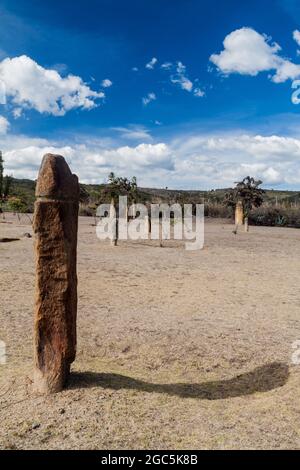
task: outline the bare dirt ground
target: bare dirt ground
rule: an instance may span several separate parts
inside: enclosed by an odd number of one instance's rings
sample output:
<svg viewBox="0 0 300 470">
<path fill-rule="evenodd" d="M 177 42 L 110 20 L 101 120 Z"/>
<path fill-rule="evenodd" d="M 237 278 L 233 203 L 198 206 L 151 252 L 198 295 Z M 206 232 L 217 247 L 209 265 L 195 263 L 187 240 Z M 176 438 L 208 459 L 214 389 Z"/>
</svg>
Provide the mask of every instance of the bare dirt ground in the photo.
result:
<svg viewBox="0 0 300 470">
<path fill-rule="evenodd" d="M 30 391 L 32 364 L 32 332 L 34 289 L 34 268 L 33 239 L 24 238 L 10 243 L 0 243 L 0 339 L 7 344 L 7 363 L 0 366 L 0 449 L 193 449 L 269 449 L 300 448 L 300 365 L 292 365 L 293 342 L 300 339 L 300 231 L 293 229 L 251 227 L 250 233 L 233 234 L 231 224 L 207 220 L 205 246 L 201 251 L 187 252 L 181 242 L 165 242 L 166 247 L 160 249 L 157 242 L 123 242 L 116 248 L 96 238 L 92 218 L 80 218 L 78 257 L 79 296 L 78 317 L 78 352 L 69 387 L 66 391 L 49 397 L 33 396 Z M 6 223 L 0 223 L 0 237 L 20 238 L 24 232 L 32 232 L 28 219 L 9 216 Z"/>
</svg>

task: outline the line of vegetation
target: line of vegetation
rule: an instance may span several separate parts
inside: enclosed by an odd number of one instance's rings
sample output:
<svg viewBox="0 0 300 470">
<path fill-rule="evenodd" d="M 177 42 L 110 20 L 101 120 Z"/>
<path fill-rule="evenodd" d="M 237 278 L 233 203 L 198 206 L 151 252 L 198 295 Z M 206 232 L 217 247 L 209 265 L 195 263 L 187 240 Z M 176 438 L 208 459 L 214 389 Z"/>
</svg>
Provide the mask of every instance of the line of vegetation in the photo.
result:
<svg viewBox="0 0 300 470">
<path fill-rule="evenodd" d="M 234 220 L 234 209 L 239 192 L 243 190 L 242 184 L 256 184 L 255 180 L 246 178 L 233 189 L 228 188 L 208 191 L 159 189 L 153 188 L 138 188 L 135 177 L 131 180 L 126 178 L 118 177 L 111 173 L 106 184 L 81 184 L 80 215 L 95 217 L 97 207 L 100 203 L 115 200 L 118 194 L 127 194 L 130 201 L 146 204 L 156 203 L 205 204 L 205 217 L 229 219 Z M 255 201 L 248 205 L 246 201 L 244 209 L 250 225 L 293 227 L 300 228 L 300 192 L 292 191 L 262 190 L 257 187 L 258 191 L 254 198 L 258 196 L 259 203 L 257 208 Z M 1 152 L 0 153 L 0 213 L 11 212 L 18 214 L 33 213 L 35 197 L 35 186 L 36 182 L 28 179 L 17 179 L 10 176 L 4 176 L 4 164 Z M 264 201 L 259 201 L 261 196 Z"/>
</svg>

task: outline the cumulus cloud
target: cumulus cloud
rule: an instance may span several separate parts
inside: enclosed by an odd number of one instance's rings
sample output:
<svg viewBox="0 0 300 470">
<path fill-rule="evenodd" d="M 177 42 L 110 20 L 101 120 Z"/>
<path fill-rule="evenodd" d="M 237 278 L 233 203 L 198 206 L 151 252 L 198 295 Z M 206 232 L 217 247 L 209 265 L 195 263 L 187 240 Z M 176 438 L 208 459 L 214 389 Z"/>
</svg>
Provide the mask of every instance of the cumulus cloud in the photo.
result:
<svg viewBox="0 0 300 470">
<path fill-rule="evenodd" d="M 150 70 L 154 68 L 154 67 L 158 61 L 159 60 L 155 57 L 153 57 L 145 66 L 146 68 Z"/>
<path fill-rule="evenodd" d="M 177 154 L 183 157 L 175 159 L 177 170 L 187 171 L 192 185 L 199 173 L 205 187 L 225 187 L 230 186 L 236 181 L 250 174 L 255 177 L 262 179 L 265 185 L 274 186 L 282 184 L 289 185 L 300 183 L 300 171 L 298 167 L 298 163 L 300 156 L 300 139 L 282 136 L 242 135 L 210 136 L 192 136 L 182 141 L 178 139 L 172 143 L 172 147 L 177 149 Z"/>
<path fill-rule="evenodd" d="M 274 72 L 271 76 L 271 80 L 276 83 L 282 83 L 289 79 L 293 80 L 300 75 L 300 65 L 294 63 L 287 59 L 280 56 L 281 47 L 276 43 L 271 43 L 269 38 L 251 28 L 244 27 L 228 34 L 223 41 L 224 49 L 218 54 L 211 55 L 210 60 L 217 66 L 219 70 L 225 74 L 229 74 L 236 73 L 244 75 L 256 76 L 260 72 Z"/>
<path fill-rule="evenodd" d="M 6 95 L 17 108 L 34 109 L 40 113 L 47 113 L 56 116 L 63 116 L 69 111 L 77 108 L 86 109 L 90 109 L 96 106 L 96 100 L 104 98 L 104 93 L 91 90 L 83 81 L 79 76 L 69 75 L 64 78 L 55 70 L 43 68 L 28 56 L 25 55 L 11 59 L 7 58 L 0 62 L 0 82 L 4 83 L 6 91 Z"/>
<path fill-rule="evenodd" d="M 4 117 L 0 115 L 0 135 L 3 135 L 7 133 L 10 125 L 8 120 Z"/>
<path fill-rule="evenodd" d="M 4 83 L 0 80 L 0 105 L 5 105 L 6 103 L 6 88 Z"/>
<path fill-rule="evenodd" d="M 120 159 L 120 165 L 124 168 L 130 166 L 133 170 L 136 169 L 148 167 L 150 169 L 154 167 L 165 168 L 172 170 L 173 166 L 171 155 L 171 151 L 169 147 L 166 143 L 160 143 L 154 144 L 142 143 L 135 147 L 124 146 L 114 150 L 108 150 L 103 154 L 107 157 L 109 162 L 113 154 Z"/>
<path fill-rule="evenodd" d="M 113 82 L 109 79 L 104 79 L 101 84 L 103 88 L 107 88 L 112 86 L 113 84 Z"/>
<path fill-rule="evenodd" d="M 153 142 L 144 142 L 137 145 L 125 145 L 114 143 L 96 142 L 92 140 L 83 145 L 54 142 L 42 139 L 35 139 L 8 135 L 0 138 L 6 164 L 6 171 L 17 177 L 35 179 L 43 154 L 49 152 L 63 154 L 74 172 L 78 174 L 82 182 L 97 183 L 103 182 L 111 170 L 119 174 L 129 176 L 137 176 L 140 185 L 145 186 L 193 189 L 207 189 L 233 186 L 234 182 L 248 175 L 262 179 L 265 186 L 299 186 L 300 182 L 300 139 L 278 135 L 268 136 L 244 134 L 196 135 L 183 135 L 167 141 Z"/>
<path fill-rule="evenodd" d="M 151 92 L 152 93 L 148 93 L 147 96 L 142 98 L 143 105 L 146 106 L 152 101 L 153 101 L 157 99 L 155 93 Z"/>
<path fill-rule="evenodd" d="M 103 182 L 111 171 L 128 176 L 147 174 L 158 174 L 165 171 L 172 171 L 173 165 L 171 150 L 166 143 L 155 143 L 157 144 L 144 143 L 134 146 L 125 145 L 113 148 L 102 148 L 101 146 L 89 145 L 62 145 L 45 140 L 20 138 L 10 139 L 3 143 L 3 148 L 6 165 L 6 171 L 14 175 L 15 177 L 36 179 L 41 160 L 44 154 L 49 152 L 63 155 L 70 165 L 73 171 L 79 175 L 81 181 L 85 182 L 98 183 Z"/>
</svg>

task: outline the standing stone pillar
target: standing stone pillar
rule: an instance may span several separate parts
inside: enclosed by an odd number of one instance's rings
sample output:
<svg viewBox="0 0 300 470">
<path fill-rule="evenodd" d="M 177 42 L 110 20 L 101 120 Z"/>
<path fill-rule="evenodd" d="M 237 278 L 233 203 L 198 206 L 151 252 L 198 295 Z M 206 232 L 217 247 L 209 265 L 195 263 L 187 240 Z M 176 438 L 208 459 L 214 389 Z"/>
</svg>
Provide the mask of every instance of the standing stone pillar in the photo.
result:
<svg viewBox="0 0 300 470">
<path fill-rule="evenodd" d="M 77 176 L 73 175 L 64 158 L 58 155 L 46 154 L 42 161 L 37 182 L 34 221 L 36 261 L 36 295 L 34 329 L 34 359 L 35 363 L 34 380 L 34 390 L 41 393 L 52 393 L 62 391 L 68 379 L 71 363 L 75 360 L 76 350 L 77 283 L 76 263 L 79 197 L 79 186 Z"/>
<path fill-rule="evenodd" d="M 235 224 L 236 226 L 243 225 L 244 221 L 244 219 L 243 206 L 242 201 L 238 201 L 236 205 L 235 214 Z"/>
<path fill-rule="evenodd" d="M 109 217 L 110 215 L 110 220 L 113 221 L 113 236 L 111 240 L 111 245 L 116 246 L 117 246 L 118 240 L 119 225 L 118 222 L 118 207 L 116 207 L 114 198 L 111 198 L 110 208 L 110 212 Z"/>
</svg>

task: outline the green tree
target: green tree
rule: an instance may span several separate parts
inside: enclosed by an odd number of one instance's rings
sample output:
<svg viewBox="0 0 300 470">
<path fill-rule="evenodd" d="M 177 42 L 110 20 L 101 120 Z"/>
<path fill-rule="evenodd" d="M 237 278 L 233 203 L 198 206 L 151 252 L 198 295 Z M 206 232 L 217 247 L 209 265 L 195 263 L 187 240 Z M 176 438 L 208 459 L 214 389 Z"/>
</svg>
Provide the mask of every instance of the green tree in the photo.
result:
<svg viewBox="0 0 300 470">
<path fill-rule="evenodd" d="M 10 176 L 4 176 L 4 161 L 2 155 L 2 151 L 0 151 L 0 213 L 3 213 L 3 205 L 7 200 L 11 186 L 12 182 L 12 177 Z"/>
<path fill-rule="evenodd" d="M 26 213 L 27 211 L 27 206 L 26 202 L 19 197 L 11 197 L 9 198 L 8 199 L 8 205 L 10 210 L 16 214 L 17 214 L 18 219 L 20 220 L 20 214 L 22 213 Z"/>
<path fill-rule="evenodd" d="M 137 202 L 138 194 L 137 181 L 135 175 L 131 180 L 125 177 L 117 177 L 112 171 L 108 177 L 107 185 L 105 187 L 102 191 L 102 195 L 105 199 L 109 198 L 114 200 L 114 204 L 117 204 L 119 196 L 127 196 L 130 203 Z"/>
<path fill-rule="evenodd" d="M 110 202 L 112 211 L 115 211 L 118 215 L 118 202 L 119 196 L 127 196 L 129 204 L 133 204 L 136 203 L 138 198 L 138 193 L 137 180 L 135 176 L 131 178 L 131 180 L 125 177 L 117 177 L 112 171 L 108 176 L 108 180 L 106 185 L 101 192 L 101 199 Z M 112 243 L 115 246 L 117 246 L 118 236 L 118 216 L 117 219 L 116 235 Z"/>
<path fill-rule="evenodd" d="M 236 183 L 236 187 L 227 191 L 225 195 L 225 202 L 228 206 L 235 207 L 239 202 L 242 204 L 244 217 L 245 231 L 249 230 L 248 226 L 248 222 L 249 214 L 252 208 L 261 206 L 263 202 L 264 198 L 265 191 L 259 187 L 263 182 L 260 180 L 256 180 L 252 177 L 248 176 L 241 181 Z"/>
</svg>

